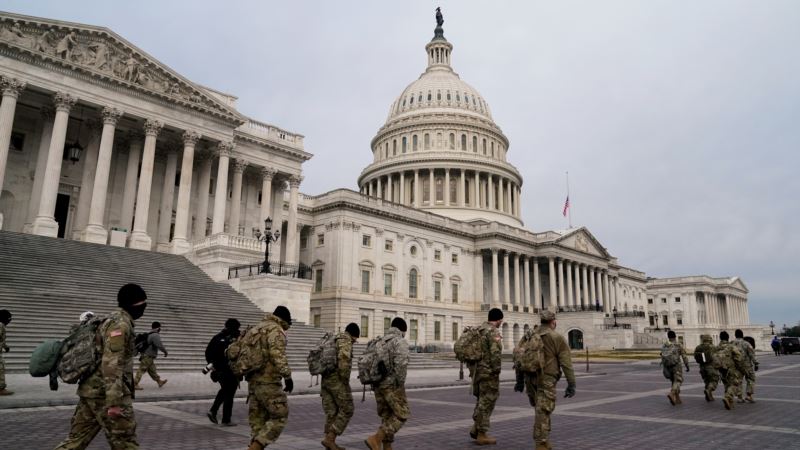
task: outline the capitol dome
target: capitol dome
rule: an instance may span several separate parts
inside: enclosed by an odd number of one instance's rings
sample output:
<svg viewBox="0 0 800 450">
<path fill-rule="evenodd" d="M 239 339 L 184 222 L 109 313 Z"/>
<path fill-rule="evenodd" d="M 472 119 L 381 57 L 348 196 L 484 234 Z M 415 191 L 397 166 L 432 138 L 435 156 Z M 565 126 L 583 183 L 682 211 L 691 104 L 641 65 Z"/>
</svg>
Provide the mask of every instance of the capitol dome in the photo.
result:
<svg viewBox="0 0 800 450">
<path fill-rule="evenodd" d="M 426 45 L 427 67 L 417 80 L 408 85 L 390 107 L 387 119 L 372 141 L 373 162 L 363 170 L 358 181 L 362 194 L 433 212 L 460 220 L 495 221 L 521 227 L 520 189 L 522 184 L 522 176 L 506 159 L 509 141 L 492 119 L 488 104 L 478 91 L 461 79 L 451 66 L 452 45 L 445 39 L 442 27 L 437 25 L 433 40 Z"/>
</svg>

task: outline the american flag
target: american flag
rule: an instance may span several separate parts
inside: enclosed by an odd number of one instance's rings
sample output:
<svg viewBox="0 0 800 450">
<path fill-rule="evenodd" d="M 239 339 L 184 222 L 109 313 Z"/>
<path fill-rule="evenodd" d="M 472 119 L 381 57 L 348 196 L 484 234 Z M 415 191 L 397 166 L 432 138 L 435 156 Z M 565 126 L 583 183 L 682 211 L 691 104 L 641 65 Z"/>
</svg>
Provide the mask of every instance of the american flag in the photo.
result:
<svg viewBox="0 0 800 450">
<path fill-rule="evenodd" d="M 570 205 L 569 200 L 569 196 L 567 196 L 566 199 L 563 209 L 562 215 L 565 217 L 567 216 L 567 213 Z"/>
</svg>

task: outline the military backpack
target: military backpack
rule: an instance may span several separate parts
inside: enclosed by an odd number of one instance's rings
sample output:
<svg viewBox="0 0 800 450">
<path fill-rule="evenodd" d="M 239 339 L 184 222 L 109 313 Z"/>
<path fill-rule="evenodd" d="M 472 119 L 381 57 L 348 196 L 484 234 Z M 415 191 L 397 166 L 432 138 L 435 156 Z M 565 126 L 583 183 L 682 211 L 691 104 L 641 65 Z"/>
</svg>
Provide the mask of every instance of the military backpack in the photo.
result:
<svg viewBox="0 0 800 450">
<path fill-rule="evenodd" d="M 102 339 L 98 331 L 101 325 L 105 322 L 106 318 L 94 317 L 87 322 L 81 324 L 71 332 L 63 342 L 57 367 L 59 377 L 65 382 L 69 384 L 79 383 L 89 377 L 97 368 L 101 361 Z"/>
<path fill-rule="evenodd" d="M 714 346 L 711 344 L 702 343 L 695 348 L 694 357 L 697 363 L 703 365 L 707 365 L 711 364 L 713 367 L 714 361 L 713 355 L 714 351 Z"/>
<path fill-rule="evenodd" d="M 514 367 L 524 372 L 534 373 L 544 368 L 544 350 L 543 341 L 540 334 L 532 330 L 528 330 L 524 335 L 513 352 L 513 357 Z"/>
<path fill-rule="evenodd" d="M 388 375 L 390 355 L 389 356 L 391 336 L 378 336 L 368 342 L 366 348 L 358 360 L 358 369 L 359 373 L 358 377 L 362 384 L 367 385 L 375 385 L 379 383 Z"/>
<path fill-rule="evenodd" d="M 148 338 L 150 334 L 149 332 L 145 333 L 140 333 L 136 334 L 134 342 L 135 349 L 137 353 L 144 353 L 147 349 L 149 345 Z"/>
<path fill-rule="evenodd" d="M 266 366 L 267 361 L 265 357 L 265 351 L 260 348 L 259 344 L 259 340 L 266 331 L 266 327 L 262 325 L 247 326 L 243 331 L 240 338 L 229 345 L 225 351 L 228 360 L 229 366 L 234 374 L 238 377 L 246 376 L 253 372 L 261 369 Z"/>
<path fill-rule="evenodd" d="M 31 355 L 29 362 L 29 372 L 32 377 L 43 377 L 47 376 L 57 368 L 62 348 L 62 341 L 58 340 L 47 340 L 36 347 Z"/>
<path fill-rule="evenodd" d="M 307 358 L 310 375 L 326 375 L 335 371 L 338 365 L 338 355 L 336 341 L 336 335 L 331 332 L 326 332 L 325 334 L 310 351 Z"/>
<path fill-rule="evenodd" d="M 476 327 L 466 326 L 454 345 L 454 350 L 456 358 L 460 361 L 466 363 L 475 363 L 479 361 L 483 358 L 484 350 L 484 339 L 480 332 L 480 328 Z"/>
</svg>

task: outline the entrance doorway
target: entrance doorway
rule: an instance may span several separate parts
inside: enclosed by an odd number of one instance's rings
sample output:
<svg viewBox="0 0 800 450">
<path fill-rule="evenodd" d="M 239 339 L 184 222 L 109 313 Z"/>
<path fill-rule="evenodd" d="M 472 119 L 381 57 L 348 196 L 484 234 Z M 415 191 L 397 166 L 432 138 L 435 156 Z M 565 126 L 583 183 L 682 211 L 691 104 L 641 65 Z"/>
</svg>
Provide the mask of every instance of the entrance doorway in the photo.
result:
<svg viewBox="0 0 800 450">
<path fill-rule="evenodd" d="M 576 350 L 583 350 L 583 334 L 581 330 L 574 329 L 574 330 L 569 331 L 568 336 L 569 345 L 571 349 Z"/>
<path fill-rule="evenodd" d="M 54 214 L 54 218 L 57 223 L 59 227 L 57 237 L 64 238 L 66 230 L 66 227 L 69 209 L 70 199 L 69 195 L 59 193 L 57 197 L 56 205 Z"/>
</svg>

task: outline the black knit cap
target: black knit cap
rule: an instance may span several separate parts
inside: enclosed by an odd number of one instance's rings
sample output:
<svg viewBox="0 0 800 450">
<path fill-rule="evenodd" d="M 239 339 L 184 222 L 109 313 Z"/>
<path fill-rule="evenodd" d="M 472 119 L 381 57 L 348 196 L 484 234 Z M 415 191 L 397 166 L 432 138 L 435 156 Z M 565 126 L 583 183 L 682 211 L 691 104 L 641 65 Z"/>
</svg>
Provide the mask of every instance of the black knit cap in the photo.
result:
<svg viewBox="0 0 800 450">
<path fill-rule="evenodd" d="M 5 322 L 12 317 L 12 315 L 8 310 L 4 309 L 0 310 L 0 322 L 6 323 Z"/>
<path fill-rule="evenodd" d="M 360 336 L 360 330 L 359 326 L 355 323 L 351 323 L 346 326 L 345 331 L 353 337 L 355 338 L 359 338 Z"/>
<path fill-rule="evenodd" d="M 156 321 L 153 321 L 151 325 L 151 329 L 154 329 L 161 328 L 161 326 L 160 322 Z"/>
<path fill-rule="evenodd" d="M 123 286 L 119 289 L 117 297 L 118 305 L 123 308 L 140 302 L 147 299 L 147 296 L 145 292 L 139 285 L 131 283 Z"/>
<path fill-rule="evenodd" d="M 502 320 L 504 316 L 502 310 L 501 310 L 497 308 L 493 308 L 489 311 L 488 316 L 488 321 L 497 321 Z"/>
<path fill-rule="evenodd" d="M 728 341 L 729 339 L 729 333 L 728 335 L 727 331 L 722 331 L 719 336 L 721 341 Z"/>
<path fill-rule="evenodd" d="M 281 305 L 281 306 L 276 307 L 273 313 L 276 317 L 278 317 L 283 320 L 289 324 L 291 324 L 291 316 L 290 311 L 286 307 Z"/>
<path fill-rule="evenodd" d="M 743 338 L 744 336 L 743 331 L 740 329 L 736 329 L 735 332 L 735 337 L 738 338 Z"/>
<path fill-rule="evenodd" d="M 241 326 L 239 321 L 234 318 L 230 318 L 226 320 L 225 325 L 224 325 L 226 329 L 233 331 L 234 330 L 239 330 Z"/>
<path fill-rule="evenodd" d="M 391 323 L 391 327 L 393 327 L 399 329 L 400 331 L 405 333 L 407 330 L 407 324 L 405 320 L 399 317 L 397 317 L 393 319 Z"/>
<path fill-rule="evenodd" d="M 675 332 L 671 330 L 669 331 L 668 332 L 667 337 L 670 339 L 674 339 L 676 336 Z"/>
</svg>

